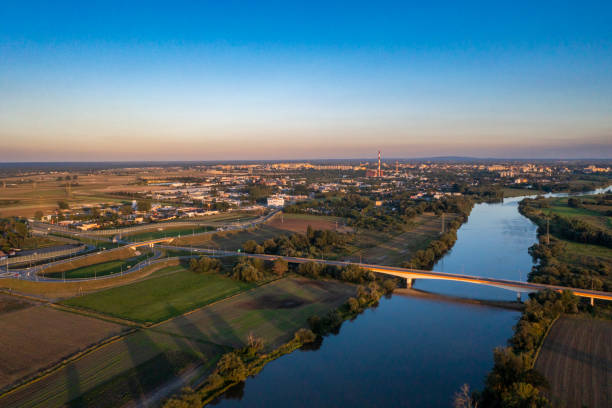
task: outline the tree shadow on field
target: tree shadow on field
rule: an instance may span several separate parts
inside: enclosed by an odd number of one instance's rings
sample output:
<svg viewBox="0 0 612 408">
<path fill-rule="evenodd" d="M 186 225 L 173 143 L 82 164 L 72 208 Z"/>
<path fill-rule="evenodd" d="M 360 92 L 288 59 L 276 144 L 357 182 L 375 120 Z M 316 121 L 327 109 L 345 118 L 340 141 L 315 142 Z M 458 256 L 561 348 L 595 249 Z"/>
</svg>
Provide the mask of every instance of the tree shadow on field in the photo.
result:
<svg viewBox="0 0 612 408">
<path fill-rule="evenodd" d="M 80 385 L 79 375 L 74 363 L 69 363 L 66 368 L 66 385 L 68 396 L 68 402 L 67 407 L 73 408 L 85 406 L 82 396 L 82 391 Z"/>
<path fill-rule="evenodd" d="M 124 372 L 119 375 L 120 381 L 115 381 L 115 385 L 113 391 L 116 395 L 124 395 L 128 397 L 130 401 L 135 401 L 138 405 L 142 405 L 142 401 L 146 394 L 156 387 L 168 375 L 173 371 L 173 362 L 168 358 L 169 354 L 164 350 L 143 330 L 133 334 L 125 339 L 125 343 L 132 362 L 132 368 Z M 154 356 L 150 358 L 144 357 L 151 354 Z"/>
<path fill-rule="evenodd" d="M 175 336 L 172 336 L 175 342 L 181 350 L 193 350 L 194 346 L 197 347 L 195 354 L 206 356 L 210 353 L 212 347 L 219 348 L 220 352 L 228 351 L 229 347 L 219 345 L 209 340 L 209 336 L 202 332 L 198 326 L 185 316 L 178 313 L 180 313 L 177 309 L 170 305 L 166 305 L 167 312 L 171 315 L 178 315 L 173 320 L 178 331 Z"/>
<path fill-rule="evenodd" d="M 244 343 L 231 325 L 219 314 L 213 311 L 213 307 L 206 307 L 196 312 L 204 317 L 202 320 L 208 320 L 211 322 L 210 326 L 215 328 L 220 337 L 228 341 L 214 342 L 228 346 L 235 347 L 241 347 Z M 201 342 L 203 344 L 200 350 L 205 346 L 203 342 L 212 343 L 210 339 L 213 334 L 208 335 L 201 330 L 197 324 L 184 315 L 179 315 L 172 320 L 173 325 L 181 336 Z M 177 314 L 179 313 L 173 306 L 167 305 L 167 309 L 170 313 Z"/>
</svg>

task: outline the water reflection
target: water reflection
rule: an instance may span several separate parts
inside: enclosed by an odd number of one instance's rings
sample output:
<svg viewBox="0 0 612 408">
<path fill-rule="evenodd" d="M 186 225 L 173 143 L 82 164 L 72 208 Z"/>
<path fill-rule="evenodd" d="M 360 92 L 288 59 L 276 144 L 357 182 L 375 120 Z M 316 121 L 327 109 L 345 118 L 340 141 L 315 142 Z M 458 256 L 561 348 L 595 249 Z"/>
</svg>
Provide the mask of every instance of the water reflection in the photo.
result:
<svg viewBox="0 0 612 408">
<path fill-rule="evenodd" d="M 382 299 L 378 308 L 367 310 L 355 320 L 343 324 L 339 333 L 325 338 L 316 352 L 298 351 L 270 363 L 256 377 L 248 379 L 231 396 L 227 395 L 215 403 L 222 407 L 325 407 L 354 406 L 451 407 L 453 393 L 465 382 L 476 388 L 482 388 L 484 377 L 492 365 L 492 349 L 506 344 L 520 313 L 516 310 L 471 303 L 458 297 L 512 301 L 517 295 L 506 290 L 453 282 L 416 280 L 415 288 L 438 294 L 430 297 L 403 291 L 390 298 Z M 517 212 L 520 197 L 507 199 L 502 204 L 476 204 L 467 222 L 458 230 L 458 239 L 452 250 L 434 266 L 434 270 L 512 279 L 525 279 L 533 264 L 527 249 L 536 242 L 536 226 Z"/>
<path fill-rule="evenodd" d="M 394 296 L 390 299 L 382 299 L 377 309 L 367 311 L 354 321 L 344 323 L 338 335 L 326 337 L 317 352 L 296 352 L 268 364 L 258 376 L 247 380 L 241 400 L 222 399 L 217 405 L 225 407 L 287 407 L 390 406 L 450 406 L 453 394 L 464 381 L 481 388 L 485 372 L 490 368 L 492 348 L 505 342 L 518 315 L 518 311 L 413 297 Z"/>
</svg>

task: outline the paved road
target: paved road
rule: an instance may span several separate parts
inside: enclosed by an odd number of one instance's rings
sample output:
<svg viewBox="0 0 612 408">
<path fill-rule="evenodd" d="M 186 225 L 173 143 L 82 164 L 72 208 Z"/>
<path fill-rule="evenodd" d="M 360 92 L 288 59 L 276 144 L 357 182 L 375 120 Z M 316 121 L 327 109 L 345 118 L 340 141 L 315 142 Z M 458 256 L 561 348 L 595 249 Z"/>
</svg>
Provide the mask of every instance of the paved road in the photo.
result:
<svg viewBox="0 0 612 408">
<path fill-rule="evenodd" d="M 38 274 L 42 268 L 39 267 L 34 267 L 16 271 L 2 272 L 0 274 L 0 278 L 15 278 L 25 280 L 41 282 L 52 282 L 65 281 L 61 278 L 52 278 Z M 121 275 L 121 276 L 138 271 L 148 266 L 159 262 L 166 261 L 166 258 L 160 258 L 164 254 L 160 251 L 155 249 L 153 257 L 144 260 L 119 274 L 119 273 L 108 275 L 100 276 L 93 278 L 77 278 L 65 280 L 71 282 L 78 281 L 98 280 L 112 278 Z M 70 262 L 81 257 L 66 259 L 54 262 L 53 265 Z M 51 266 L 50 264 L 46 264 L 45 267 Z M 91 253 L 83 256 L 92 255 Z"/>
<path fill-rule="evenodd" d="M 79 256 L 71 257 L 37 266 L 26 268 L 8 268 L 8 273 L 6 266 L 0 264 L 0 278 L 14 278 L 37 281 L 44 280 L 50 280 L 51 278 L 42 279 L 38 274 L 44 269 L 51 266 L 79 259 L 92 255 L 91 250 L 96 247 L 89 246 L 87 253 Z M 57 232 L 64 234 L 69 234 L 77 238 L 90 237 L 87 233 L 53 225 L 35 222 L 33 229 L 37 229 L 40 233 Z M 247 222 L 235 223 L 231 223 L 222 227 L 223 230 L 234 230 L 247 229 L 258 225 L 267 221 L 282 210 L 275 210 L 266 215 Z M 125 245 L 120 247 L 107 250 L 105 251 L 111 251 L 118 250 L 127 246 L 133 247 L 138 246 L 147 246 L 150 244 L 155 244 L 160 240 L 151 240 L 139 242 L 132 242 L 117 238 L 117 242 Z M 197 236 L 216 233 L 218 231 L 207 231 L 193 235 Z M 107 237 L 94 237 L 98 239 L 101 238 L 108 241 Z M 166 226 L 168 223 L 156 224 Z M 45 229 L 41 231 L 41 224 Z M 132 268 L 132 271 L 137 270 Z"/>
<path fill-rule="evenodd" d="M 268 260 L 274 260 L 280 258 L 292 263 L 300 263 L 315 262 L 327 265 L 338 266 L 356 265 L 362 268 L 389 275 L 404 278 L 412 282 L 413 279 L 432 279 L 465 282 L 501 288 L 517 292 L 532 292 L 547 289 L 558 291 L 569 290 L 576 296 L 593 299 L 612 300 L 612 293 L 553 285 L 526 282 L 458 274 L 377 265 L 340 261 L 259 254 L 247 254 L 242 252 L 213 249 L 157 245 L 162 248 L 167 249 L 190 251 L 195 254 L 205 254 L 215 256 L 244 256 Z M 37 268 L 29 268 L 15 271 L 9 274 L 0 272 L 0 277 L 13 277 L 30 280 L 42 280 L 36 274 Z M 279 211 L 275 211 L 250 223 L 245 223 L 238 226 L 230 226 L 225 229 L 241 229 L 250 227 L 266 221 Z M 147 265 L 162 260 L 156 259 L 152 261 L 143 261 L 125 273 L 134 272 Z M 158 244 L 159 239 L 137 243 L 139 247 L 151 244 Z M 134 243 L 129 243 L 128 246 L 134 246 Z M 56 263 L 71 261 L 64 260 Z M 211 231 L 206 233 L 215 233 Z M 46 280 L 51 278 L 43 278 Z"/>
<path fill-rule="evenodd" d="M 236 221 L 221 225 L 211 220 L 191 220 L 187 219 L 183 220 L 145 224 L 122 228 L 103 230 L 81 231 L 62 226 L 35 221 L 32 222 L 32 229 L 40 233 L 57 233 L 70 235 L 76 237 L 92 239 L 107 239 L 112 236 L 128 234 L 141 231 L 152 230 L 159 228 L 172 228 L 202 226 L 212 226 L 219 227 L 223 229 L 241 229 L 256 225 L 266 221 L 281 211 L 277 209 L 264 216 L 259 217 L 255 219 L 246 221 Z"/>
</svg>

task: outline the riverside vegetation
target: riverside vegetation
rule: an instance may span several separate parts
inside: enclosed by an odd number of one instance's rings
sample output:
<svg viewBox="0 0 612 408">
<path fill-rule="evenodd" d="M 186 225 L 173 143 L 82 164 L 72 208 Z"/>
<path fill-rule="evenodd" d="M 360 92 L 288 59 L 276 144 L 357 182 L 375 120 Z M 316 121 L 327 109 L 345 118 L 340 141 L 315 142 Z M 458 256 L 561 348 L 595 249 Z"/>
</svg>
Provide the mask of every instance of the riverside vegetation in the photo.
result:
<svg viewBox="0 0 612 408">
<path fill-rule="evenodd" d="M 295 332 L 293 339 L 272 351 L 266 352 L 263 340 L 249 335 L 248 344 L 245 348 L 236 349 L 225 354 L 220 358 L 215 369 L 200 388 L 196 390 L 189 388 L 184 389 L 181 394 L 168 399 L 164 404 L 164 408 L 201 407 L 233 386 L 260 372 L 266 363 L 306 345 L 314 343 L 319 345 L 323 336 L 329 333 L 337 332 L 344 321 L 355 317 L 369 307 L 376 306 L 383 295 L 392 293 L 398 284 L 396 279 L 377 277 L 374 273 L 352 265 L 344 267 L 328 266 L 313 262 L 297 265 L 288 265 L 285 261 L 266 262 L 255 259 L 241 259 L 235 265 L 230 276 L 235 279 L 248 281 L 254 277 L 252 273 L 243 274 L 244 269 L 254 269 L 262 277 L 271 272 L 278 276 L 290 271 L 314 279 L 334 279 L 357 284 L 355 296 L 350 298 L 341 306 L 321 316 L 313 315 L 308 319 L 309 328 L 302 328 Z M 216 261 L 207 257 L 203 257 L 198 260 L 192 260 L 190 266 L 199 272 L 210 271 L 216 267 Z"/>
<path fill-rule="evenodd" d="M 612 197 L 609 193 L 583 198 L 525 198 L 519 204 L 519 212 L 538 225 L 538 242 L 528 249 L 536 263 L 529 276 L 529 280 L 535 282 L 608 291 L 612 290 L 612 274 L 609 250 L 612 243 L 608 219 Z M 482 393 L 475 392 L 470 394 L 467 385 L 455 396 L 455 407 L 548 407 L 553 405 L 542 393 L 549 388 L 547 379 L 534 369 L 535 362 L 549 330 L 558 317 L 565 314 L 587 313 L 594 316 L 610 317 L 610 306 L 604 305 L 589 306 L 567 291 L 561 292 L 543 291 L 531 295 L 516 326 L 508 347 L 499 348 L 494 351 L 494 367 L 488 376 Z"/>
</svg>

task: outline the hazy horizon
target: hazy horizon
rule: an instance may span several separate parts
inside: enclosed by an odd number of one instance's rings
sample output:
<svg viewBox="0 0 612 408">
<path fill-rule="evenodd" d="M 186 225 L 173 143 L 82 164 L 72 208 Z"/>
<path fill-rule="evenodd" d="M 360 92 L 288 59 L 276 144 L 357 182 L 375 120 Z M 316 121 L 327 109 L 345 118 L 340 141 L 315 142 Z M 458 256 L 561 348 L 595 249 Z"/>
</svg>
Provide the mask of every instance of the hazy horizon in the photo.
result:
<svg viewBox="0 0 612 408">
<path fill-rule="evenodd" d="M 373 8 L 366 2 L 289 4 L 278 2 L 254 5 L 235 2 L 166 3 L 36 2 L 0 5 L 3 22 L 0 33 L 0 162 L 115 161 L 289 160 L 375 157 L 377 149 L 388 157 L 463 156 L 506 159 L 612 158 L 612 3 L 583 4 L 514 2 L 510 4 L 440 2 L 437 7 L 386 1 Z"/>
</svg>

